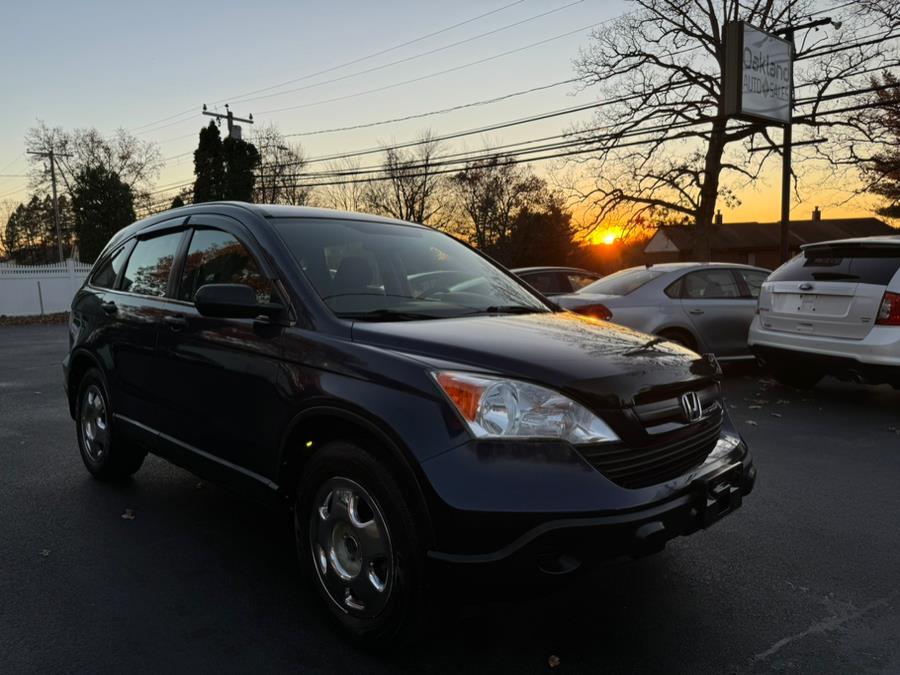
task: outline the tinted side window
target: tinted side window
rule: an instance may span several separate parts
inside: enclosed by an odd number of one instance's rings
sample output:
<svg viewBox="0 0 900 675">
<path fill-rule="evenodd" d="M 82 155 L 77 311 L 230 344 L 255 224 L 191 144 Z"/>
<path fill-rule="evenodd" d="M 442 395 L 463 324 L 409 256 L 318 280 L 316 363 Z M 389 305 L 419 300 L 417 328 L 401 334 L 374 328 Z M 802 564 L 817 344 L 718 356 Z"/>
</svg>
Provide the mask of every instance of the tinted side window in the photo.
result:
<svg viewBox="0 0 900 675">
<path fill-rule="evenodd" d="M 741 296 L 736 280 L 729 269 L 710 269 L 691 273 L 685 276 L 683 282 L 683 298 L 694 299 L 737 298 Z"/>
<path fill-rule="evenodd" d="M 262 303 L 271 301 L 272 289 L 270 281 L 263 276 L 256 262 L 244 245 L 233 236 L 225 232 L 217 230 L 195 230 L 193 234 L 185 261 L 182 279 L 178 294 L 179 299 L 192 302 L 197 290 L 203 285 L 227 283 L 248 285 L 256 290 L 258 301 Z"/>
<path fill-rule="evenodd" d="M 567 276 L 568 280 L 574 291 L 576 291 L 599 279 L 595 276 L 591 276 L 575 273 L 569 273 Z"/>
<path fill-rule="evenodd" d="M 881 248 L 870 248 L 833 246 L 810 249 L 802 253 L 780 267 L 769 277 L 769 281 L 848 281 L 879 285 L 887 285 L 900 267 L 900 247 L 888 246 Z"/>
<path fill-rule="evenodd" d="M 121 286 L 121 290 L 139 294 L 160 297 L 165 295 L 169 276 L 178 246 L 184 233 L 180 231 L 143 240 L 137 242 L 127 264 Z"/>
<path fill-rule="evenodd" d="M 667 296 L 671 298 L 680 298 L 682 292 L 683 278 L 679 278 L 678 280 L 666 287 L 665 291 L 664 291 Z"/>
<path fill-rule="evenodd" d="M 109 256 L 97 269 L 91 277 L 90 284 L 96 287 L 109 289 L 113 288 L 123 265 L 125 261 L 124 250 L 124 246 L 118 249 Z"/>
<path fill-rule="evenodd" d="M 761 287 L 768 277 L 768 273 L 753 270 L 739 269 L 738 273 L 747 285 L 750 291 L 751 297 L 758 298 L 760 294 Z"/>
<path fill-rule="evenodd" d="M 543 293 L 554 293 L 569 292 L 571 289 L 563 287 L 559 274 L 550 272 L 544 272 L 542 273 L 535 273 L 524 275 L 522 278 L 530 285 L 534 288 Z"/>
</svg>

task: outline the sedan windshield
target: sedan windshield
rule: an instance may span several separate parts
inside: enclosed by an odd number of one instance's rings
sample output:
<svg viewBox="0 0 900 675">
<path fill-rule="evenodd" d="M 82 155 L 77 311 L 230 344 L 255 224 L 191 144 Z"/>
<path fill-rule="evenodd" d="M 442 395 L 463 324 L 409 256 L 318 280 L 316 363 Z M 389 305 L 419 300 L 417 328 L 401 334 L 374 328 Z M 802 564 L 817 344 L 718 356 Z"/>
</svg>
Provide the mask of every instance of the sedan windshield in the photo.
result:
<svg viewBox="0 0 900 675">
<path fill-rule="evenodd" d="M 286 243 L 296 261 L 325 303 L 340 317 L 357 320 L 387 321 L 447 318 L 476 314 L 549 312 L 550 308 L 524 286 L 464 245 L 448 236 L 427 228 L 389 223 L 342 220 L 325 220 L 276 218 L 271 221 Z"/>
<path fill-rule="evenodd" d="M 623 270 L 607 276 L 582 288 L 577 292 L 581 294 L 591 294 L 628 295 L 666 272 L 658 269 L 638 267 Z"/>
</svg>

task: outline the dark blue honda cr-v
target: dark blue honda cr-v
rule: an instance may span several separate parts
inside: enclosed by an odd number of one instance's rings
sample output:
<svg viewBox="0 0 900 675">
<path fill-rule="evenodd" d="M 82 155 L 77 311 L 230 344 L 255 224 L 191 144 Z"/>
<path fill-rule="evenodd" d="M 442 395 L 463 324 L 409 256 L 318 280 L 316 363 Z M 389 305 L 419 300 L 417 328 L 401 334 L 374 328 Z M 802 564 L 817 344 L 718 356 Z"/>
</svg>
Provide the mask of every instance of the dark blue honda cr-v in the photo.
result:
<svg viewBox="0 0 900 675">
<path fill-rule="evenodd" d="M 617 326 L 561 311 L 506 271 L 455 239 L 422 226 L 370 216 L 304 208 L 213 202 L 167 212 L 128 226 L 111 239 L 72 305 L 65 381 L 84 465 L 99 479 L 125 478 L 137 471 L 148 451 L 255 498 L 292 507 L 300 565 L 315 584 L 331 614 L 352 634 L 369 643 L 392 644 L 417 626 L 427 601 L 426 580 L 451 568 L 486 571 L 500 567 L 561 576 L 597 559 L 657 551 L 669 539 L 708 526 L 740 505 L 756 479 L 749 453 L 722 403 L 717 362 L 673 344 Z"/>
</svg>

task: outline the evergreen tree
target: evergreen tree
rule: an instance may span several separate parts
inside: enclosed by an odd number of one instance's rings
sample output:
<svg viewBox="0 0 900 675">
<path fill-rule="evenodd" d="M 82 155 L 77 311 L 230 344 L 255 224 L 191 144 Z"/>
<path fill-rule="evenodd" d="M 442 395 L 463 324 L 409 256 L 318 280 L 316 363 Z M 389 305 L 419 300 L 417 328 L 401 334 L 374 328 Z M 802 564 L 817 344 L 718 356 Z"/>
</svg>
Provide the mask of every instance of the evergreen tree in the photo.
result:
<svg viewBox="0 0 900 675">
<path fill-rule="evenodd" d="M 225 167 L 223 153 L 223 146 L 219 129 L 215 122 L 211 121 L 209 125 L 200 131 L 198 146 L 194 153 L 194 166 L 195 180 L 193 194 L 193 203 L 199 203 L 224 199 Z"/>
<path fill-rule="evenodd" d="M 180 194 L 173 199 L 170 208 L 173 209 L 183 207 L 185 204 L 184 200 Z"/>
<path fill-rule="evenodd" d="M 222 143 L 225 168 L 225 175 L 223 199 L 251 202 L 253 197 L 253 192 L 255 181 L 255 170 L 260 162 L 259 150 L 251 143 L 229 137 Z"/>
<path fill-rule="evenodd" d="M 77 177 L 73 190 L 72 206 L 74 211 L 75 230 L 78 241 L 81 259 L 85 261 L 94 261 L 112 235 L 135 220 L 134 197 L 131 188 L 120 179 L 118 174 L 101 167 L 85 168 Z"/>
</svg>

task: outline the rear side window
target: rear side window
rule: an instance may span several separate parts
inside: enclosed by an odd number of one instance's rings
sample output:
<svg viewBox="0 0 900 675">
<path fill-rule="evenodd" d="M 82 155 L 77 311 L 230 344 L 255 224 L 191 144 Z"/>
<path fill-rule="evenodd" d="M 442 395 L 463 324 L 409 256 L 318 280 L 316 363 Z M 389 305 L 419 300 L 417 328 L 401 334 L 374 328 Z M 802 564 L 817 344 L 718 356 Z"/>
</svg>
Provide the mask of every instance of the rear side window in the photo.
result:
<svg viewBox="0 0 900 675">
<path fill-rule="evenodd" d="M 741 296 L 737 281 L 729 269 L 709 269 L 688 274 L 683 278 L 682 289 L 682 297 L 689 299 L 737 298 Z"/>
<path fill-rule="evenodd" d="M 576 273 L 570 273 L 566 275 L 573 290 L 577 291 L 598 279 L 598 277 Z"/>
<path fill-rule="evenodd" d="M 107 258 L 97 269 L 92 276 L 90 282 L 91 285 L 99 288 L 112 289 L 114 286 L 119 273 L 125 261 L 124 251 L 125 247 L 120 247 Z"/>
<path fill-rule="evenodd" d="M 143 295 L 161 297 L 165 295 L 169 276 L 183 232 L 180 231 L 159 236 L 149 239 L 139 240 L 136 244 L 126 266 L 122 282 L 121 290 Z"/>
<path fill-rule="evenodd" d="M 738 269 L 737 271 L 746 284 L 750 292 L 752 298 L 759 298 L 762 285 L 768 277 L 768 273 L 754 270 Z"/>
<path fill-rule="evenodd" d="M 580 292 L 594 294 L 627 295 L 667 272 L 652 268 L 630 268 L 607 276 L 582 288 Z"/>
<path fill-rule="evenodd" d="M 780 267 L 768 277 L 768 281 L 847 281 L 878 285 L 887 285 L 900 267 L 900 246 L 871 247 L 849 246 L 835 246 L 808 249 Z"/>
<path fill-rule="evenodd" d="M 269 280 L 262 274 L 258 265 L 245 246 L 230 234 L 217 230 L 196 230 L 193 234 L 186 258 L 178 298 L 185 301 L 192 301 L 197 290 L 202 286 L 208 284 L 243 284 L 252 287 L 257 293 L 257 298 L 260 303 L 270 302 L 272 294 L 272 286 Z"/>
<path fill-rule="evenodd" d="M 522 279 L 539 291 L 543 293 L 561 293 L 570 292 L 571 288 L 567 287 L 563 283 L 562 275 L 552 272 L 543 272 L 523 275 Z"/>
</svg>

